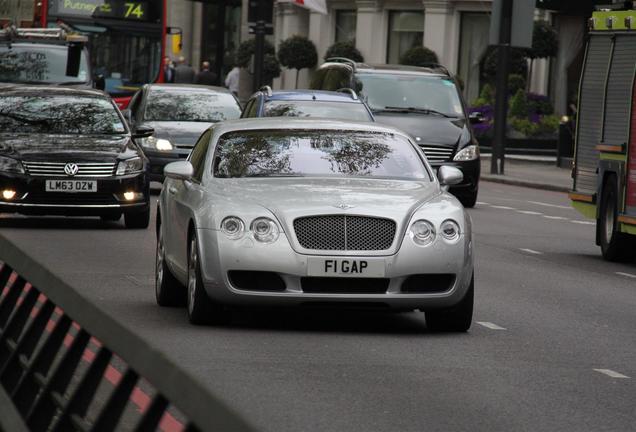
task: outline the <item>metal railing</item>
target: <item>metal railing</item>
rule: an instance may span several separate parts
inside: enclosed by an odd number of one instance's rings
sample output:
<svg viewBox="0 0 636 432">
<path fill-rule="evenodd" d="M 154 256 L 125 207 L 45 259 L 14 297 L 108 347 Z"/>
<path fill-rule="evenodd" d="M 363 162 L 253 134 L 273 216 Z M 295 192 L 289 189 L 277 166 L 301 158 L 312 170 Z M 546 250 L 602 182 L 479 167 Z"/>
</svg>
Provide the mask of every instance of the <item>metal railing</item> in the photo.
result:
<svg viewBox="0 0 636 432">
<path fill-rule="evenodd" d="M 252 431 L 250 425 L 162 353 L 79 294 L 75 289 L 30 257 L 17 246 L 0 234 L 0 431 L 108 431 L 123 428 L 139 431 L 155 431 L 166 417 L 179 418 L 173 422 L 187 431 Z M 130 417 L 134 392 L 146 392 L 149 384 L 154 390 L 143 407 L 137 406 L 136 417 Z M 121 423 L 126 412 L 126 425 Z M 109 372 L 112 379 L 105 384 Z"/>
</svg>

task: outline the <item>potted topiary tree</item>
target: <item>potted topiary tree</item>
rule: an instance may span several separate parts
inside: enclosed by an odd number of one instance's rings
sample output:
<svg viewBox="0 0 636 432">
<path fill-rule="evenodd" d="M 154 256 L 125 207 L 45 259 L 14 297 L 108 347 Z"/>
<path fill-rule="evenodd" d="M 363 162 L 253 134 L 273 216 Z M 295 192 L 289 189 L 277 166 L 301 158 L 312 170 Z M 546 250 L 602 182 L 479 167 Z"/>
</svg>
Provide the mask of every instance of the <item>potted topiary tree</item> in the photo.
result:
<svg viewBox="0 0 636 432">
<path fill-rule="evenodd" d="M 403 65 L 418 66 L 426 66 L 432 63 L 438 63 L 439 61 L 436 53 L 428 48 L 421 46 L 416 46 L 406 51 L 399 59 L 399 63 Z"/>
<path fill-rule="evenodd" d="M 340 57 L 347 58 L 355 62 L 364 62 L 364 58 L 358 49 L 357 49 L 352 41 L 346 41 L 344 42 L 337 42 L 332 45 L 328 48 L 324 57 L 324 61 L 334 57 Z"/>
<path fill-rule="evenodd" d="M 312 68 L 316 66 L 318 59 L 317 51 L 315 46 L 312 41 L 302 36 L 295 35 L 281 42 L 278 49 L 278 59 L 282 65 L 290 69 L 296 69 L 296 80 L 295 87 L 298 88 L 298 78 L 300 70 L 306 68 Z"/>
<path fill-rule="evenodd" d="M 526 56 L 530 61 L 529 71 L 528 76 L 532 76 L 533 67 L 535 59 L 547 58 L 556 56 L 558 52 L 558 36 L 556 31 L 547 21 L 535 21 L 534 24 L 533 33 L 532 48 L 526 50 Z M 528 81 L 528 90 L 529 88 L 529 79 Z"/>
</svg>

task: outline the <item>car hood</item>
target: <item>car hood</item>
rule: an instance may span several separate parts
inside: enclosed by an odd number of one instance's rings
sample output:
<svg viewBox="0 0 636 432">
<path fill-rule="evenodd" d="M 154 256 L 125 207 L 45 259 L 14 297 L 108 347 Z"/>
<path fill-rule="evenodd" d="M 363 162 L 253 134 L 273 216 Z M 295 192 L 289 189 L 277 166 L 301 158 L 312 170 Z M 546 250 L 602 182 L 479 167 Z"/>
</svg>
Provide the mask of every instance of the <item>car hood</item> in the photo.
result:
<svg viewBox="0 0 636 432">
<path fill-rule="evenodd" d="M 7 134 L 0 136 L 0 154 L 15 158 L 35 161 L 42 160 L 52 161 L 59 160 L 67 160 L 71 156 L 78 160 L 102 160 L 106 158 L 124 158 L 131 157 L 138 153 L 129 136 L 125 135 L 60 135 L 38 134 Z"/>
<path fill-rule="evenodd" d="M 397 128 L 413 136 L 418 144 L 437 144 L 454 147 L 460 139 L 466 128 L 466 121 L 463 119 L 447 118 L 439 116 L 418 114 L 414 113 L 394 113 L 374 112 L 376 122 L 392 126 Z M 419 136 L 420 140 L 416 140 Z"/>
<path fill-rule="evenodd" d="M 343 214 L 376 216 L 393 219 L 400 225 L 411 216 L 414 210 L 441 192 L 439 185 L 435 182 L 370 179 L 352 179 L 260 178 L 256 179 L 245 178 L 241 179 L 215 179 L 213 187 L 215 196 L 225 198 L 231 210 L 235 207 L 238 212 L 244 207 L 255 204 L 272 212 L 284 226 L 290 226 L 295 218 L 310 215 Z"/>
<path fill-rule="evenodd" d="M 153 121 L 151 122 L 144 122 L 142 125 L 152 127 L 155 131 L 154 136 L 157 138 L 161 138 L 169 140 L 174 146 L 193 147 L 198 139 L 204 131 L 208 129 L 214 123 L 202 122 L 183 122 L 161 121 Z"/>
</svg>

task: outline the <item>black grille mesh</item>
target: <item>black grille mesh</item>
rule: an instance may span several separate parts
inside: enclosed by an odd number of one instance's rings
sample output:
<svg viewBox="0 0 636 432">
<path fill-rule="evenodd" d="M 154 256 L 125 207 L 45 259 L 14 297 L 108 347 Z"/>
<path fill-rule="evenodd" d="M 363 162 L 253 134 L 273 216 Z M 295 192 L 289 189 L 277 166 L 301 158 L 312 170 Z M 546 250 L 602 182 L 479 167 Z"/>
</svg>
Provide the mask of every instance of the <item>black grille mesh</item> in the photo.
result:
<svg viewBox="0 0 636 432">
<path fill-rule="evenodd" d="M 360 216 L 335 215 L 298 218 L 294 222 L 294 228 L 298 241 L 303 248 L 313 250 L 371 251 L 389 249 L 394 239 L 396 231 L 396 225 L 394 221 L 388 219 Z"/>
</svg>

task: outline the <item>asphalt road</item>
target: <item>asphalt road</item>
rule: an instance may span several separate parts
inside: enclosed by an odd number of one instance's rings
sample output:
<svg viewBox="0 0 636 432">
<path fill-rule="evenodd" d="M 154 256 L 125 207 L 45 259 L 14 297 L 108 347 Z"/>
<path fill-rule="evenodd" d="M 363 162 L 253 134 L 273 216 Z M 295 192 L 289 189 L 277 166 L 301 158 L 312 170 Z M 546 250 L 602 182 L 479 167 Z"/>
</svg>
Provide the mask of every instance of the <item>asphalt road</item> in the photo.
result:
<svg viewBox="0 0 636 432">
<path fill-rule="evenodd" d="M 34 257 L 56 271 L 113 316 L 164 351 L 263 431 L 627 431 L 636 429 L 636 264 L 604 263 L 594 242 L 594 226 L 569 207 L 566 195 L 483 182 L 478 206 L 471 211 L 476 233 L 476 307 L 473 328 L 465 335 L 427 333 L 423 313 L 385 314 L 366 312 L 249 311 L 238 314 L 230 327 L 190 327 L 183 309 L 161 309 L 154 303 L 153 274 L 155 240 L 153 230 L 126 231 L 121 224 L 82 219 L 0 217 L 0 231 L 30 251 Z"/>
</svg>

